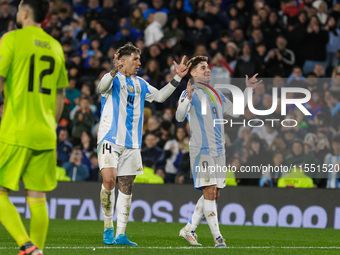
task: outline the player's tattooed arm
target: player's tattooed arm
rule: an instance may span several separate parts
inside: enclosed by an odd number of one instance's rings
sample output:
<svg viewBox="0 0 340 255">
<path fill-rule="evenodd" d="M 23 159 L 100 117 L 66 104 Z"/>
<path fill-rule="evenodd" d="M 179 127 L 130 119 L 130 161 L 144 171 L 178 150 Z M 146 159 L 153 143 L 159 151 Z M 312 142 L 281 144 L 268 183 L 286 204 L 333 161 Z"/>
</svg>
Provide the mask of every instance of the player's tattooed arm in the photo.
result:
<svg viewBox="0 0 340 255">
<path fill-rule="evenodd" d="M 134 183 L 135 176 L 119 176 L 118 179 L 119 188 L 122 193 L 127 195 L 131 195 Z"/>
<path fill-rule="evenodd" d="M 120 69 L 121 69 L 123 65 L 121 60 L 117 59 L 119 58 L 119 53 L 114 55 L 116 56 L 115 57 L 113 61 L 113 69 L 110 71 L 110 75 L 114 78 L 117 73 L 119 70 Z"/>
<path fill-rule="evenodd" d="M 63 111 L 64 102 L 65 94 L 65 89 L 63 88 L 58 88 L 57 90 L 56 101 L 56 105 L 55 116 L 56 122 L 59 122 L 60 119 Z"/>
</svg>

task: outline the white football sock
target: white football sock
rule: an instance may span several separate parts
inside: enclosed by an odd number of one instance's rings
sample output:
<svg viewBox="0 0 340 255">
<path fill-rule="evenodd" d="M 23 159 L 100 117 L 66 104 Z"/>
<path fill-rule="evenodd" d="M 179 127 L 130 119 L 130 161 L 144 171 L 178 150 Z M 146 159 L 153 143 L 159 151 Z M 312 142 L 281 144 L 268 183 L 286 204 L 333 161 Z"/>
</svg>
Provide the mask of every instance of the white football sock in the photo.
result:
<svg viewBox="0 0 340 255">
<path fill-rule="evenodd" d="M 116 236 L 117 238 L 120 234 L 124 234 L 126 229 L 127 223 L 128 222 L 131 205 L 132 197 L 132 193 L 131 195 L 127 195 L 123 193 L 119 190 L 116 207 L 117 213 L 117 227 Z"/>
<path fill-rule="evenodd" d="M 203 212 L 204 210 L 204 215 L 207 221 L 210 228 L 212 234 L 215 240 L 218 236 L 222 236 L 221 235 L 219 228 L 217 213 L 216 200 L 208 200 L 204 199 L 204 205 Z"/>
<path fill-rule="evenodd" d="M 201 222 L 203 218 L 204 214 L 203 213 L 204 200 L 204 196 L 202 195 L 197 202 L 195 208 L 195 210 L 190 221 L 189 221 L 185 227 L 185 230 L 190 231 L 195 231 L 197 227 Z"/>
<path fill-rule="evenodd" d="M 104 221 L 104 230 L 113 227 L 114 204 L 115 202 L 115 188 L 114 188 L 110 191 L 105 189 L 104 185 L 102 184 L 100 195 L 101 204 L 102 206 L 102 210 Z"/>
</svg>

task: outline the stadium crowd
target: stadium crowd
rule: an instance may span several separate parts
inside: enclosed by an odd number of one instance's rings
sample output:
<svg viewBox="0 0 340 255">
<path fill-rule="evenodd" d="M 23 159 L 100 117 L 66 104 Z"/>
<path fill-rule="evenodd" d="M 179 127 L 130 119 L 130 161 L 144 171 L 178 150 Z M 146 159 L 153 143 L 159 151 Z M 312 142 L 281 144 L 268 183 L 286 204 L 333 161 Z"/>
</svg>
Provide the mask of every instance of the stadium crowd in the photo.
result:
<svg viewBox="0 0 340 255">
<path fill-rule="evenodd" d="M 83 0 L 51 0 L 49 13 L 43 24 L 45 31 L 61 42 L 64 51 L 69 80 L 62 119 L 57 128 L 58 139 L 57 143 L 58 165 L 64 168 L 69 178 L 74 181 L 98 181 L 100 177 L 96 152 L 96 133 L 100 116 L 101 102 L 96 86 L 104 74 L 112 70 L 112 60 L 117 49 L 127 43 L 135 44 L 141 51 L 142 68 L 137 74 L 159 89 L 169 82 L 174 74 L 173 60 L 179 61 L 184 54 L 189 57 L 197 55 L 209 56 L 212 84 L 221 81 L 231 82 L 235 79 L 258 73 L 260 78 L 266 78 L 262 86 L 253 93 L 253 100 L 255 109 L 270 109 L 273 101 L 272 87 L 302 87 L 311 91 L 311 100 L 304 105 L 313 115 L 307 117 L 297 108 L 288 106 L 286 117 L 280 114 L 280 98 L 276 112 L 270 115 L 271 119 L 297 119 L 298 125 L 292 128 L 282 127 L 278 121 L 273 127 L 270 122 L 255 128 L 225 125 L 226 138 L 227 163 L 237 167 L 243 166 L 306 164 L 320 165 L 331 162 L 333 156 L 340 155 L 340 138 L 338 134 L 340 122 L 340 0 L 280 0 L 148 0 Z M 177 123 L 174 117 L 180 93 L 186 88 L 187 79 L 183 79 L 180 86 L 164 104 L 145 102 L 142 156 L 144 166 L 153 169 L 158 183 L 191 183 L 189 152 L 188 123 Z M 16 29 L 15 17 L 18 0 L 0 0 L 0 34 Z M 243 185 L 277 186 L 278 174 L 261 175 L 250 178 L 236 177 L 236 184 Z M 247 106 L 244 116 L 236 121 L 264 118 L 252 114 Z M 328 178 L 314 178 L 314 187 L 326 187 Z M 0 99 L 0 118 L 3 110 L 3 99 Z"/>
</svg>

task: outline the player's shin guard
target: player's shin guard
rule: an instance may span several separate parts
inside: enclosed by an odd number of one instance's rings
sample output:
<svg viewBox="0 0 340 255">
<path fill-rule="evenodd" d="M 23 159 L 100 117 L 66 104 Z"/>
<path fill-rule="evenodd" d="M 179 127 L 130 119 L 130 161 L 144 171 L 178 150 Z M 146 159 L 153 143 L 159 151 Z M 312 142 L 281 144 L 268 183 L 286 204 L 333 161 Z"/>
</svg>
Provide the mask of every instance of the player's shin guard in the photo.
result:
<svg viewBox="0 0 340 255">
<path fill-rule="evenodd" d="M 210 228 L 212 234 L 214 238 L 215 239 L 220 236 L 221 236 L 219 228 L 217 213 L 216 200 L 210 200 L 204 199 L 204 205 L 203 212 L 204 210 L 204 215 L 207 221 Z"/>
<path fill-rule="evenodd" d="M 111 228 L 113 228 L 113 217 L 114 213 L 115 193 L 115 188 L 110 191 L 105 189 L 104 185 L 102 185 L 100 194 L 100 198 L 102 207 L 102 211 L 104 219 L 104 230 Z"/>
<path fill-rule="evenodd" d="M 46 205 L 46 198 L 36 198 L 26 197 L 27 201 L 30 211 L 31 215 L 30 226 L 30 236 L 32 241 L 39 249 L 43 250 L 44 248 L 45 243 L 48 229 L 49 222 L 49 218 Z"/>
<path fill-rule="evenodd" d="M 10 234 L 15 240 L 19 247 L 20 247 L 25 243 L 29 241 L 30 241 L 30 239 L 25 229 L 20 216 L 14 205 L 11 203 L 8 197 L 8 192 L 2 191 L 0 191 L 0 221 Z"/>
<path fill-rule="evenodd" d="M 202 195 L 199 199 L 195 207 L 195 210 L 190 221 L 189 221 L 185 227 L 185 230 L 188 231 L 195 231 L 197 227 L 201 222 L 203 218 L 204 214 L 203 212 L 204 202 L 204 196 Z"/>
<path fill-rule="evenodd" d="M 116 208 L 117 210 L 117 228 L 116 237 L 117 237 L 121 234 L 125 234 L 125 232 L 127 224 L 129 218 L 130 208 L 131 208 L 132 194 L 131 195 L 127 195 L 123 193 L 119 190 L 119 191 Z"/>
</svg>

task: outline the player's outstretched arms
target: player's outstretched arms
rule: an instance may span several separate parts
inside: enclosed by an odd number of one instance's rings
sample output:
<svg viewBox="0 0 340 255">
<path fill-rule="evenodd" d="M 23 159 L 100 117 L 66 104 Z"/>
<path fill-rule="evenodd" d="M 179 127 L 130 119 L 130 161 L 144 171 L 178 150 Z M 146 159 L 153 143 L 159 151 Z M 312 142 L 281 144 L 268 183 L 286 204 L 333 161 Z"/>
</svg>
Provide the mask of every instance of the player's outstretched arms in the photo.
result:
<svg viewBox="0 0 340 255">
<path fill-rule="evenodd" d="M 55 116 L 56 122 L 59 122 L 60 119 L 63 111 L 64 103 L 65 93 L 65 89 L 63 88 L 58 88 L 57 90 L 56 101 L 56 105 Z"/>
<path fill-rule="evenodd" d="M 172 80 L 165 86 L 160 90 L 153 90 L 152 93 L 154 93 L 154 101 L 161 103 L 163 103 L 174 91 L 179 85 L 182 78 L 187 74 L 191 64 L 188 66 L 185 65 L 185 62 L 186 56 L 184 55 L 179 65 L 174 60 L 173 62 L 175 67 L 176 73 L 176 74 Z"/>
<path fill-rule="evenodd" d="M 178 122 L 182 122 L 184 121 L 186 116 L 190 110 L 190 104 L 192 97 L 192 90 L 190 80 L 189 80 L 187 84 L 187 89 L 184 91 L 183 91 L 181 95 L 178 103 L 178 107 L 176 113 L 176 119 Z"/>
</svg>

